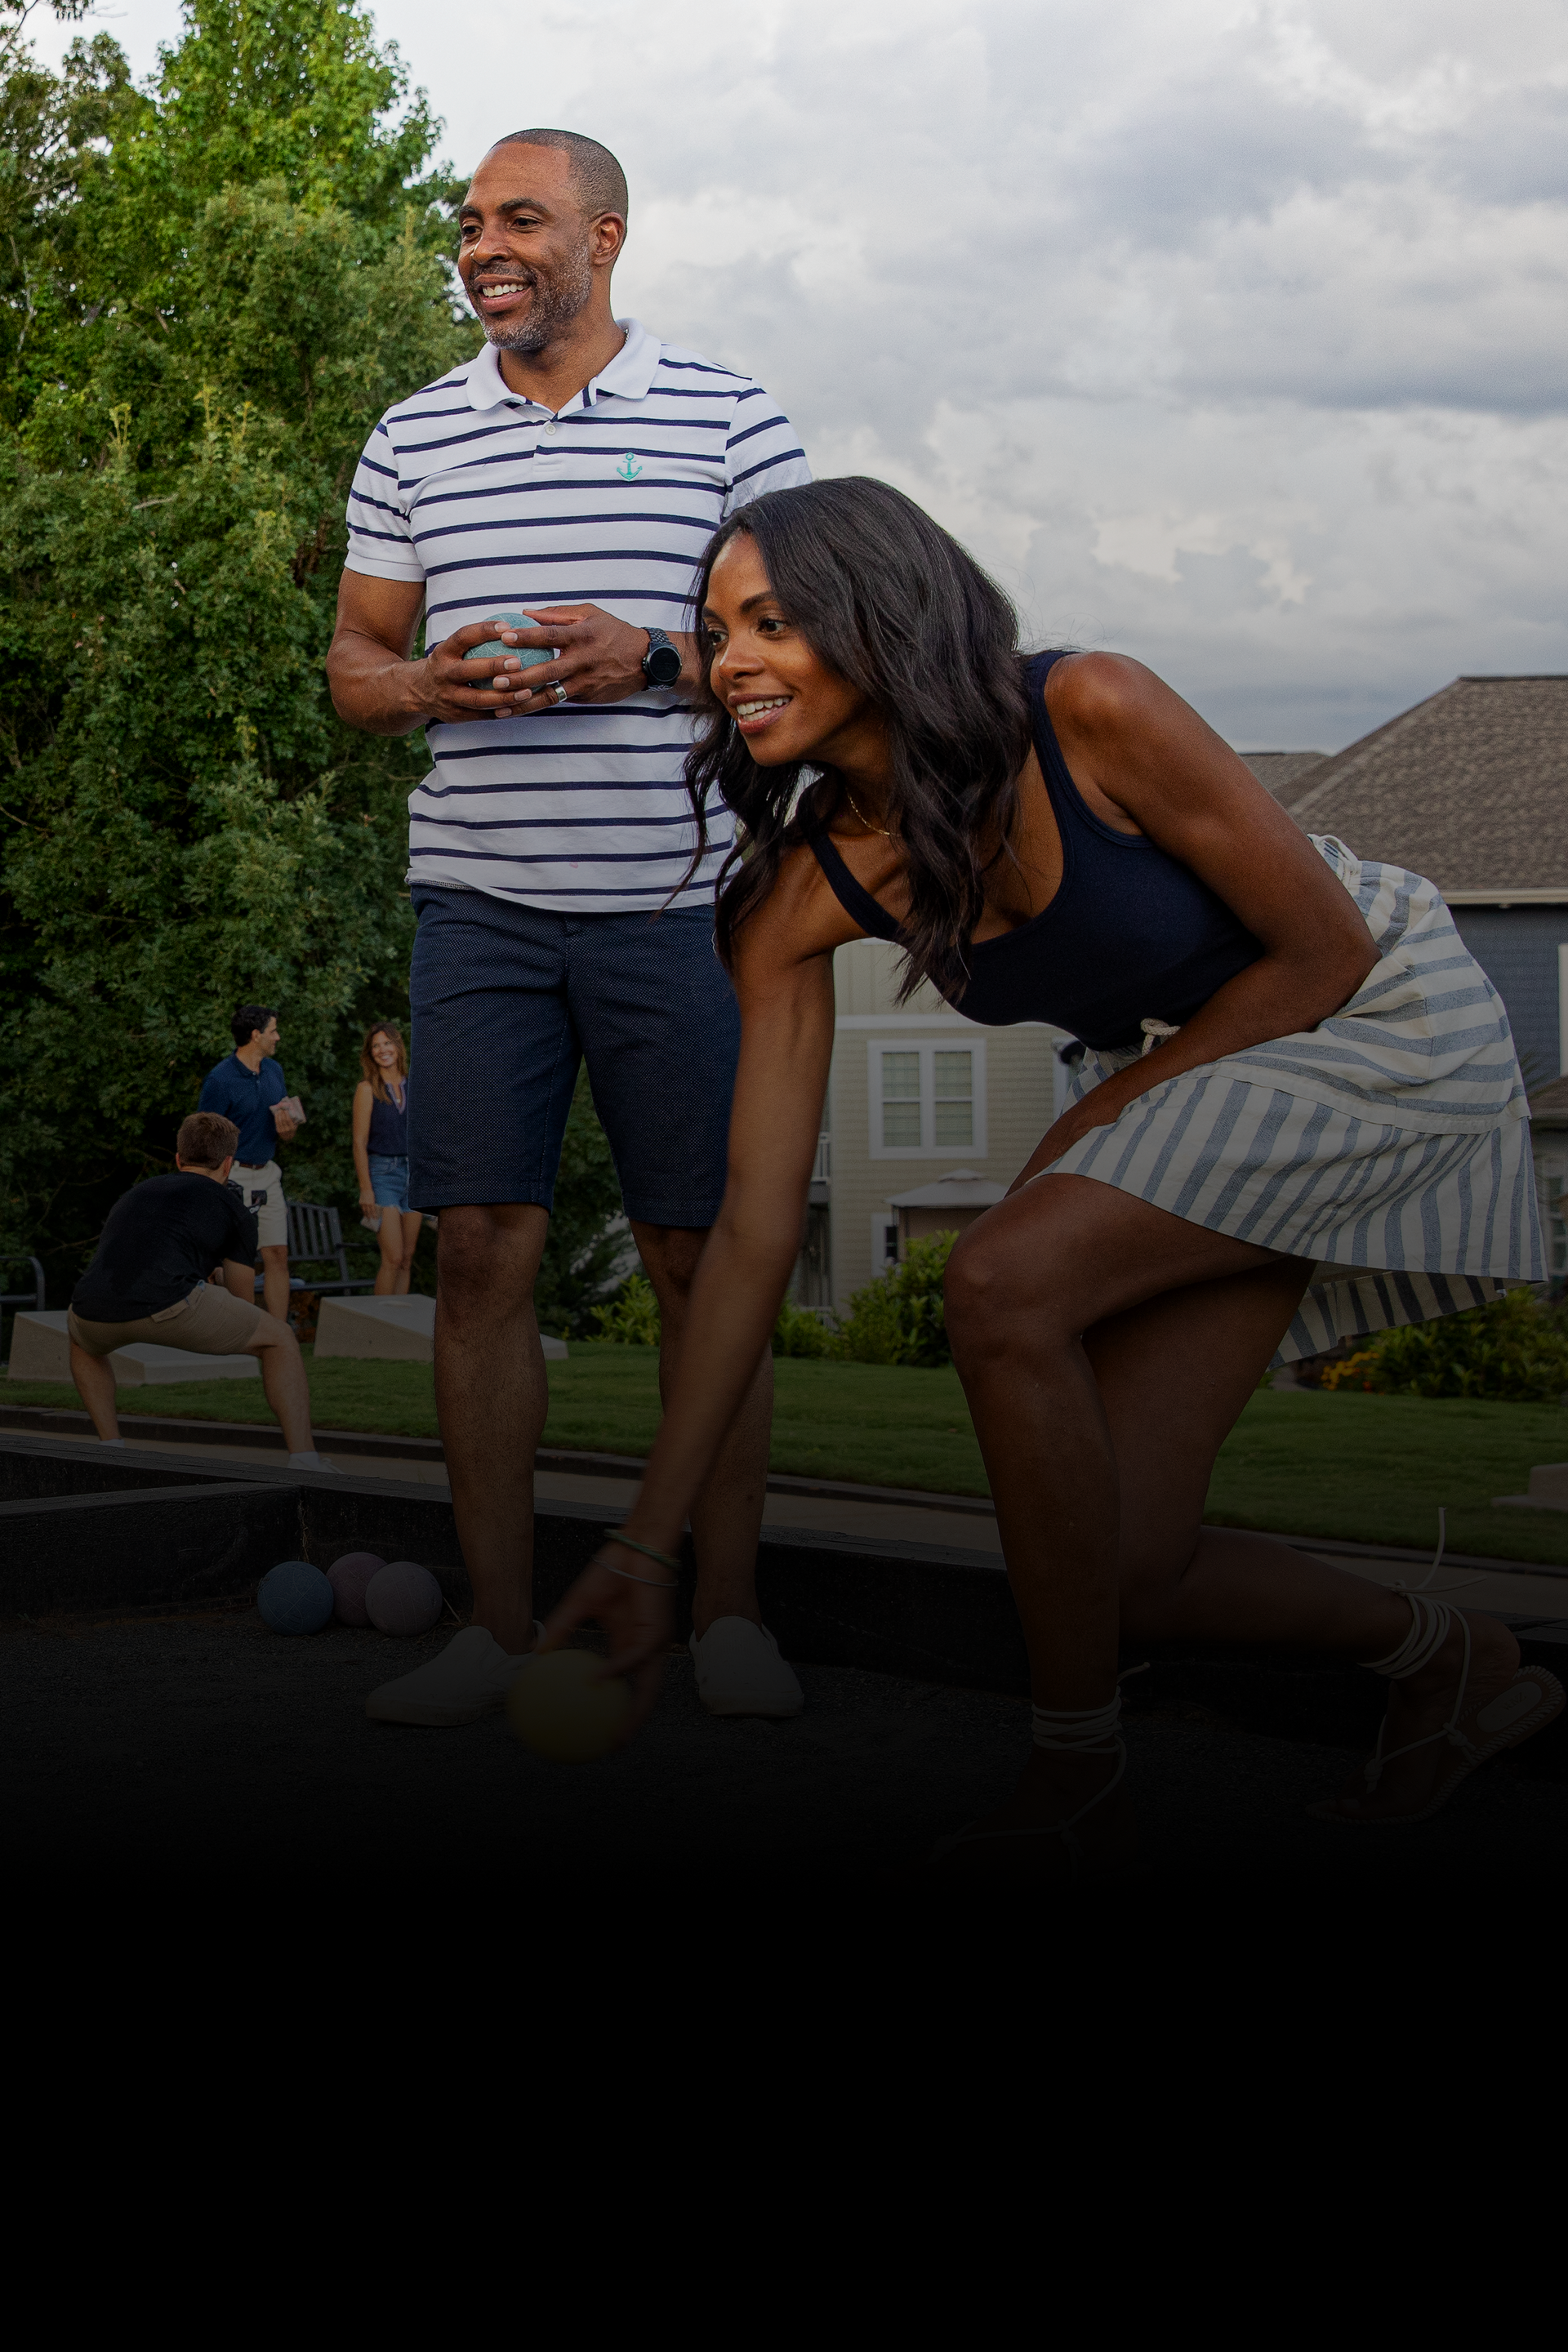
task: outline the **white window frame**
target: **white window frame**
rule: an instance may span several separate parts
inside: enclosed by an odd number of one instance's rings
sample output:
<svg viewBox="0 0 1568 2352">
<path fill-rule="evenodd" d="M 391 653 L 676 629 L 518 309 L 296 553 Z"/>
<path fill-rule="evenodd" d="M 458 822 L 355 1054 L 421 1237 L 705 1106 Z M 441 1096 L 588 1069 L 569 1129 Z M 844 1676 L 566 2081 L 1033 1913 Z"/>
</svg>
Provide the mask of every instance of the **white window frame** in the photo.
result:
<svg viewBox="0 0 1568 2352">
<path fill-rule="evenodd" d="M 871 1214 L 871 1273 L 874 1279 L 899 1262 L 900 1213 L 896 1209 L 885 1208 Z M 887 1242 L 889 1232 L 893 1235 L 894 1245 L 890 1256 L 887 1251 Z"/>
<path fill-rule="evenodd" d="M 946 1160 L 957 1164 L 964 1158 L 988 1157 L 985 1055 L 984 1037 L 971 1034 L 960 1039 L 949 1034 L 928 1039 L 898 1036 L 869 1039 L 868 1045 L 869 1157 L 874 1160 Z M 882 1139 L 882 1057 L 888 1054 L 919 1054 L 921 1064 L 921 1142 L 916 1145 L 887 1145 Z M 972 1056 L 973 1139 L 965 1145 L 938 1143 L 934 1139 L 934 1055 L 952 1051 L 968 1051 Z"/>
</svg>

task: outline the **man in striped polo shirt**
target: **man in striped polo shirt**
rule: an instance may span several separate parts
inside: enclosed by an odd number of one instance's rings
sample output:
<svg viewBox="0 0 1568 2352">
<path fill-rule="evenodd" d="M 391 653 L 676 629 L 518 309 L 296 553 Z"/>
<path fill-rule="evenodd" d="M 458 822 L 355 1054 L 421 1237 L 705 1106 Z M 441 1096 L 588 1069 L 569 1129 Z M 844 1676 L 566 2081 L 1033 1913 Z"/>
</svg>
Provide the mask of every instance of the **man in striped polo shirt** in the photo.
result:
<svg viewBox="0 0 1568 2352">
<path fill-rule="evenodd" d="M 584 1055 L 636 1243 L 660 1303 L 664 1349 L 678 1345 L 689 1282 L 721 1197 L 739 1024 L 732 992 L 711 949 L 713 882 L 733 829 L 716 824 L 709 855 L 683 883 L 696 841 L 682 781 L 700 673 L 687 603 L 708 537 L 740 503 L 811 478 L 792 427 L 760 385 L 613 316 L 609 281 L 626 234 L 626 184 L 613 155 L 580 134 L 532 130 L 505 138 L 484 158 L 461 210 L 458 271 L 488 339 L 478 358 L 388 411 L 367 443 L 348 502 L 350 542 L 329 669 L 335 708 L 352 726 L 395 736 L 425 727 L 434 768 L 410 796 L 410 880 L 418 925 L 412 976 L 411 1198 L 439 1215 L 437 1404 L 475 1619 L 433 1663 L 372 1695 L 376 1718 L 430 1725 L 468 1722 L 499 1705 L 534 1638 L 531 1599 L 533 1459 L 548 1402 L 532 1298 L 575 1074 Z M 802 1695 L 759 1618 L 753 1581 L 771 1421 L 771 1366 L 765 1360 L 692 1520 L 699 1574 L 692 1645 L 702 1698 L 717 1713 L 794 1714 Z"/>
</svg>

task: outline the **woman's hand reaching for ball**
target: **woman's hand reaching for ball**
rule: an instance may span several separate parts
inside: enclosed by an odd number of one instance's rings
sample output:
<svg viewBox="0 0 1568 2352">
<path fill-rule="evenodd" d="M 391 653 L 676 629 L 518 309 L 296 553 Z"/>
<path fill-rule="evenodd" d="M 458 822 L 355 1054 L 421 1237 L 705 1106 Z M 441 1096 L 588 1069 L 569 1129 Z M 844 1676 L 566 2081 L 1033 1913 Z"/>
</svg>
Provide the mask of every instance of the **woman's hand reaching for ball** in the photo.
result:
<svg viewBox="0 0 1568 2352">
<path fill-rule="evenodd" d="M 610 1538 L 547 1619 L 534 1655 L 543 1655 L 563 1646 L 572 1633 L 587 1622 L 597 1622 L 609 1638 L 611 1653 L 603 1671 L 626 1680 L 633 1696 L 625 1736 L 628 1740 L 647 1719 L 658 1697 L 674 1627 L 675 1579 L 660 1563 Z"/>
</svg>

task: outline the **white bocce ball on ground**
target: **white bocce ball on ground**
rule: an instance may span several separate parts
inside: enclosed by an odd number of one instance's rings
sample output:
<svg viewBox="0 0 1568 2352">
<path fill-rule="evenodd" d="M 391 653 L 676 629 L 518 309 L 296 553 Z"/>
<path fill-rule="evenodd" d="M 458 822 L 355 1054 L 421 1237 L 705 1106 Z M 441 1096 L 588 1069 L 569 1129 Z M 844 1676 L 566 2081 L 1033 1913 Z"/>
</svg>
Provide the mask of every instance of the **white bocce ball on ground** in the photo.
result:
<svg viewBox="0 0 1568 2352">
<path fill-rule="evenodd" d="M 364 1606 L 370 1623 L 382 1633 L 397 1637 L 414 1637 L 429 1632 L 440 1619 L 445 1604 L 440 1584 L 428 1569 L 406 1559 L 387 1564 L 370 1581 L 364 1591 Z"/>
</svg>

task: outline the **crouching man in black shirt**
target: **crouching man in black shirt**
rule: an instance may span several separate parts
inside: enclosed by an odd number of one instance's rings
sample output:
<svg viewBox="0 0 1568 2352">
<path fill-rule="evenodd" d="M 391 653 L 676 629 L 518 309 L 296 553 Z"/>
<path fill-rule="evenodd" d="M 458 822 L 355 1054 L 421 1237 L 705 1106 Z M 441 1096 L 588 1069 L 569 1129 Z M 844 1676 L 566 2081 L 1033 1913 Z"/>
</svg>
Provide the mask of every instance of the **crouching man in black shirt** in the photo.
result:
<svg viewBox="0 0 1568 2352">
<path fill-rule="evenodd" d="M 297 1341 L 289 1327 L 253 1304 L 258 1219 L 228 1181 L 238 1138 L 235 1124 L 220 1115 L 200 1111 L 184 1119 L 176 1139 L 176 1173 L 149 1179 L 122 1196 L 109 1212 L 94 1260 L 75 1288 L 68 1318 L 72 1377 L 101 1441 L 120 1444 L 113 1370 L 106 1359 L 117 1349 L 140 1340 L 206 1354 L 257 1354 L 267 1400 L 282 1425 L 292 1467 L 331 1470 L 313 1447 L 306 1373 Z M 209 1269 L 222 1263 L 222 1284 L 208 1281 Z"/>
</svg>

